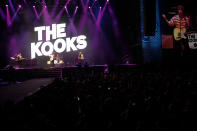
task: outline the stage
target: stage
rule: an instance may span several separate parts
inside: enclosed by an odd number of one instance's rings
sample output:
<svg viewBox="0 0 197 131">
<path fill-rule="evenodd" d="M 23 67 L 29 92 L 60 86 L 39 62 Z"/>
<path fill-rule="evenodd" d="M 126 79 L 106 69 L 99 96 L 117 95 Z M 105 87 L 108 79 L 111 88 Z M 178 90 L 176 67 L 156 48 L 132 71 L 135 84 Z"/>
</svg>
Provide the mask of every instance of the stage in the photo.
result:
<svg viewBox="0 0 197 131">
<path fill-rule="evenodd" d="M 4 69 L 0 69 L 0 78 L 7 81 L 7 80 L 12 79 L 19 81 L 22 81 L 30 79 L 39 78 L 61 78 L 61 79 L 67 76 L 68 74 L 73 73 L 75 74 L 83 72 L 87 74 L 91 73 L 92 71 L 97 72 L 108 73 L 110 69 L 114 68 L 122 70 L 133 69 L 134 69 L 138 66 L 135 64 L 119 64 L 109 65 L 105 64 L 103 65 L 78 65 L 59 67 L 52 67 L 40 68 L 39 66 L 27 67 L 19 68 L 21 67 L 10 69 L 10 66 L 5 67 Z"/>
</svg>

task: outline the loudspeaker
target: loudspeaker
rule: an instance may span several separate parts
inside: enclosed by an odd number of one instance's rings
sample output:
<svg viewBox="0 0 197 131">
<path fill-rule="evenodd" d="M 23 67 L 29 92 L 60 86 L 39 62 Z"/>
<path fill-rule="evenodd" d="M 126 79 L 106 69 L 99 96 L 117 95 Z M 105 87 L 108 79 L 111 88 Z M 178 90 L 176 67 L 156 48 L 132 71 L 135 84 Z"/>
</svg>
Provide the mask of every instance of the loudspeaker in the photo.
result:
<svg viewBox="0 0 197 131">
<path fill-rule="evenodd" d="M 143 10 L 144 14 L 144 35 L 147 36 L 153 36 L 155 35 L 156 25 L 156 0 L 144 0 L 144 4 L 143 2 L 144 8 L 144 12 Z"/>
</svg>

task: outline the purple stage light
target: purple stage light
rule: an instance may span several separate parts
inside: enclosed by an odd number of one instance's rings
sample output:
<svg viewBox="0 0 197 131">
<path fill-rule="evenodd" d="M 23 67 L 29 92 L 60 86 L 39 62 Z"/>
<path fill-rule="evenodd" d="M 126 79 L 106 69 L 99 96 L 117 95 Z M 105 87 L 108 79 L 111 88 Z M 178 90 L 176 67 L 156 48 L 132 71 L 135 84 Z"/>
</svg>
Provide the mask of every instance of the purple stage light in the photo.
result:
<svg viewBox="0 0 197 131">
<path fill-rule="evenodd" d="M 13 0 L 8 0 L 9 4 L 8 4 L 13 14 L 14 12 L 15 14 L 15 9 L 13 4 L 12 1 Z"/>
<path fill-rule="evenodd" d="M 52 18 L 54 16 L 57 8 L 59 4 L 59 0 L 56 0 L 55 4 L 50 14 Z"/>
<path fill-rule="evenodd" d="M 91 8 L 89 5 L 89 10 Z"/>
<path fill-rule="evenodd" d="M 47 8 L 46 4 L 44 7 Z"/>
<path fill-rule="evenodd" d="M 82 5 L 82 7 L 84 7 L 84 3 L 83 0 L 80 0 L 80 1 Z"/>
<path fill-rule="evenodd" d="M 98 0 L 95 0 L 91 6 L 92 9 L 93 7 L 97 1 Z"/>
<path fill-rule="evenodd" d="M 5 20 L 6 17 L 2 9 L 0 7 L 0 14 L 3 20 Z"/>
<path fill-rule="evenodd" d="M 34 5 L 33 7 L 34 11 L 36 15 L 36 18 L 39 19 L 39 15 Z"/>
<path fill-rule="evenodd" d="M 11 26 L 12 23 L 11 22 L 10 13 L 9 12 L 8 5 L 6 5 L 6 15 L 7 25 L 8 27 Z"/>
<path fill-rule="evenodd" d="M 84 13 L 87 14 L 88 10 L 88 9 L 89 5 L 88 7 L 89 1 L 89 0 L 86 1 L 86 3 L 82 0 L 80 0 L 82 7 Z"/>
<path fill-rule="evenodd" d="M 96 18 L 91 8 L 89 7 L 91 15 L 92 15 L 94 22 L 96 22 Z"/>
<path fill-rule="evenodd" d="M 67 15 L 69 15 L 70 17 L 70 15 L 67 8 L 65 8 Z"/>
<path fill-rule="evenodd" d="M 59 22 L 60 17 L 65 9 L 67 12 L 67 5 L 69 4 L 70 0 L 68 0 L 65 4 L 63 8 L 60 10 L 58 14 L 55 18 L 56 23 L 58 20 Z"/>
<path fill-rule="evenodd" d="M 120 30 L 119 32 L 118 22 L 113 10 L 112 11 L 112 7 L 110 6 L 108 6 L 108 10 L 112 20 L 112 24 L 114 31 L 117 41 L 120 41 L 120 32 L 119 34 Z"/>
<path fill-rule="evenodd" d="M 64 6 L 59 12 L 56 16 L 55 19 L 56 22 L 58 22 L 60 18 L 60 17 L 65 9 L 66 10 L 67 10 L 67 6 L 70 0 L 68 0 Z"/>
<path fill-rule="evenodd" d="M 17 14 L 21 8 L 21 5 L 18 5 L 18 7 L 16 11 L 12 17 L 11 19 L 11 23 L 13 23 L 17 15 Z"/>
<path fill-rule="evenodd" d="M 49 24 L 53 23 L 53 22 L 50 15 L 48 11 L 48 8 L 45 7 L 45 9 L 43 13 L 44 19 L 45 24 L 49 25 Z"/>
<path fill-rule="evenodd" d="M 77 12 L 78 8 L 78 6 L 76 6 L 74 13 L 72 17 L 73 20 Z"/>
<path fill-rule="evenodd" d="M 99 27 L 101 19 L 102 19 L 102 13 L 101 6 L 98 14 L 96 23 L 97 27 Z"/>
</svg>

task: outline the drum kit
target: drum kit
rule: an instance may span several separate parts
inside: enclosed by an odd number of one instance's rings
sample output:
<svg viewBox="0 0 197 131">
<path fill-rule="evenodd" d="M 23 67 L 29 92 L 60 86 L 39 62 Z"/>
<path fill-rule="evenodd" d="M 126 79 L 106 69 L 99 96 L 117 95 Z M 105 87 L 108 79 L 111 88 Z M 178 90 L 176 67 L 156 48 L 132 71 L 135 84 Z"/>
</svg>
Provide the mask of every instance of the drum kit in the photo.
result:
<svg viewBox="0 0 197 131">
<path fill-rule="evenodd" d="M 58 66 L 59 68 L 59 66 L 64 64 L 64 63 L 60 56 L 58 54 L 55 58 L 54 54 L 50 54 L 52 55 L 49 55 L 49 59 L 50 58 L 47 62 L 48 65 L 55 65 L 55 67 Z"/>
<path fill-rule="evenodd" d="M 47 62 L 48 65 L 53 64 L 63 64 L 64 63 L 63 60 L 59 60 L 58 62 L 58 60 L 54 60 L 54 63 L 53 60 L 51 62 L 50 60 L 48 61 Z"/>
</svg>

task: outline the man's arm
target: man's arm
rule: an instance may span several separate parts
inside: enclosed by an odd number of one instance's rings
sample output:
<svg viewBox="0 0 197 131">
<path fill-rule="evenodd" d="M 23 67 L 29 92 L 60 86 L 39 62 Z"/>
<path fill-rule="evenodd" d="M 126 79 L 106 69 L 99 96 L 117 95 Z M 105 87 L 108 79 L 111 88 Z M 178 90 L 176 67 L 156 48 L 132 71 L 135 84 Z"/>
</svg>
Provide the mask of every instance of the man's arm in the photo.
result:
<svg viewBox="0 0 197 131">
<path fill-rule="evenodd" d="M 165 14 L 162 15 L 162 16 L 166 22 L 169 26 L 174 26 L 173 17 L 169 22 Z"/>
</svg>

